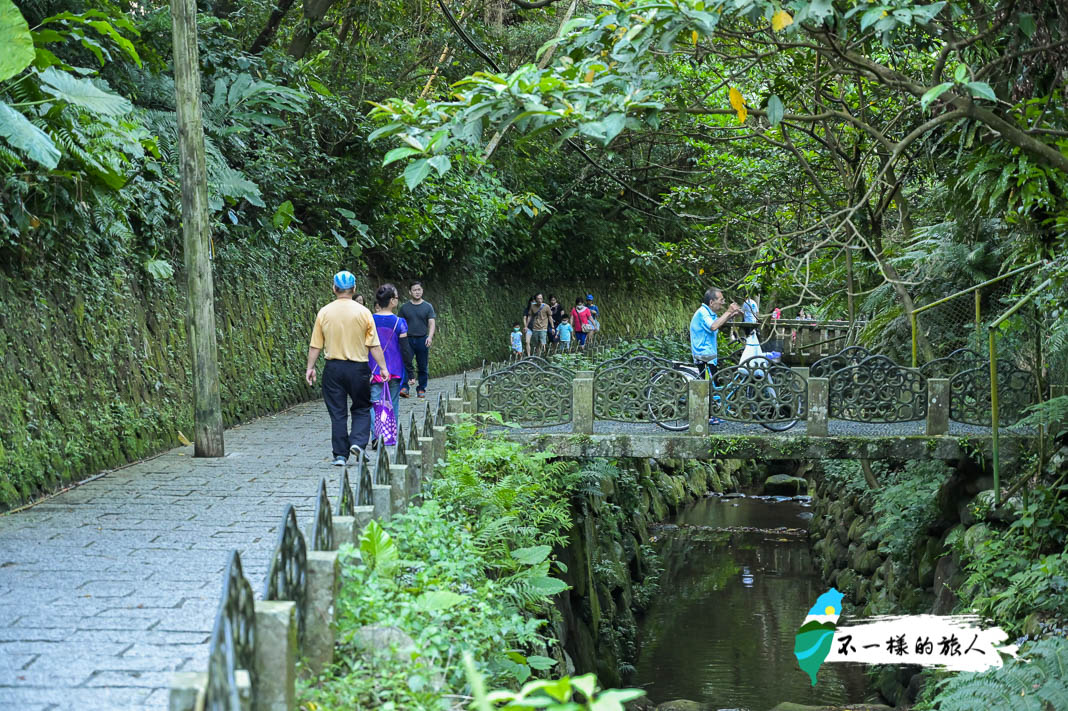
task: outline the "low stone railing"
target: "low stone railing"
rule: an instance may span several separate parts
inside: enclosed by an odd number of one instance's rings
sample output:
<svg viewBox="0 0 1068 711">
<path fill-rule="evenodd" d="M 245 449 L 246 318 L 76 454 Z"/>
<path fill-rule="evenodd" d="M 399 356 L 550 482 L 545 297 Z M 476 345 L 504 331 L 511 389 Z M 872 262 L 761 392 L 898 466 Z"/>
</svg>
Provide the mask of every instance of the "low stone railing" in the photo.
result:
<svg viewBox="0 0 1068 711">
<path fill-rule="evenodd" d="M 302 533 L 292 504 L 285 507 L 261 600 L 254 600 L 251 586 L 243 574 L 238 551 L 230 552 L 219 607 L 211 636 L 208 669 L 204 672 L 175 672 L 169 695 L 169 711 L 225 710 L 230 711 L 291 711 L 296 708 L 295 686 L 298 657 L 314 675 L 333 662 L 337 601 L 340 582 L 338 548 L 347 542 L 357 546 L 364 528 L 372 520 L 385 521 L 420 499 L 422 487 L 445 456 L 446 425 L 457 422 L 461 412 L 475 410 L 464 398 L 473 393 L 466 379 L 450 398 L 440 397 L 433 411 L 428 402 L 421 424 L 412 412 L 407 429 L 398 424 L 398 441 L 393 462 L 381 440 L 375 451 L 373 467 L 362 455 L 356 463 L 354 488 L 348 465 L 343 469 L 338 488 L 336 509 L 332 507 L 325 478 L 320 481 L 314 516 L 309 528 Z"/>
<path fill-rule="evenodd" d="M 885 358 L 856 347 L 813 364 L 813 368 L 789 367 L 754 360 L 720 370 L 713 382 L 684 375 L 669 361 L 646 352 L 635 351 L 599 365 L 596 370 L 569 371 L 534 356 L 495 369 L 483 368 L 483 377 L 467 385 L 474 392 L 467 398 L 480 412 L 499 411 L 504 420 L 530 427 L 550 427 L 570 424 L 571 434 L 593 434 L 595 420 L 656 423 L 697 437 L 709 434 L 709 414 L 732 421 L 766 424 L 805 420 L 809 437 L 827 437 L 830 419 L 872 423 L 926 421 L 925 434 L 932 436 L 948 434 L 950 417 L 962 402 L 952 400 L 954 390 L 948 377 L 927 377 L 922 370 L 902 367 Z M 983 425 L 972 395 L 969 418 L 960 420 Z M 953 377 L 971 377 L 972 370 L 965 370 Z"/>
</svg>

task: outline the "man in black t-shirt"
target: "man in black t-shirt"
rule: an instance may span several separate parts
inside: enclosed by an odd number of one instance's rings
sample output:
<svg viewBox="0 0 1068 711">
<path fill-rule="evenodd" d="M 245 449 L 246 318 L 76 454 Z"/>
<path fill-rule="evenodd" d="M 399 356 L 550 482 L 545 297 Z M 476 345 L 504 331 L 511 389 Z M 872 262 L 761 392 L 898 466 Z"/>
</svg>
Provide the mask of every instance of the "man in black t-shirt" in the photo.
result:
<svg viewBox="0 0 1068 711">
<path fill-rule="evenodd" d="M 425 399 L 428 380 L 428 354 L 436 329 L 436 312 L 430 303 L 422 299 L 424 290 L 421 282 L 415 281 L 409 287 L 411 299 L 400 308 L 399 316 L 407 321 L 409 343 L 418 366 L 417 395 Z M 405 364 L 408 380 L 407 387 L 402 388 L 400 396 L 409 397 L 409 389 L 415 381 L 415 369 L 410 361 Z"/>
</svg>

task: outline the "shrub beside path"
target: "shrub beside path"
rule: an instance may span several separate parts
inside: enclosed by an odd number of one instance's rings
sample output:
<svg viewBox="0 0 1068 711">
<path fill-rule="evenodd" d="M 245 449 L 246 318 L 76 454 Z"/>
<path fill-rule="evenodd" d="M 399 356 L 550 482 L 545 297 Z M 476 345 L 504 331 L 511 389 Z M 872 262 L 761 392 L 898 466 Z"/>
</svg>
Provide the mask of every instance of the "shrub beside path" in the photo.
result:
<svg viewBox="0 0 1068 711">
<path fill-rule="evenodd" d="M 109 472 L 20 512 L 0 516 L 0 708 L 17 708 L 21 711 L 147 709 L 165 709 L 173 671 L 206 671 L 209 638 L 221 592 L 223 574 L 229 551 L 238 549 L 246 576 L 259 598 L 285 504 L 294 504 L 302 531 L 309 528 L 320 478 L 325 476 L 335 506 L 341 469 L 331 465 L 329 419 L 321 399 L 227 430 L 225 458 L 194 459 L 191 446 L 176 448 L 151 459 Z M 435 405 L 439 393 L 451 394 L 463 375 L 432 379 L 426 400 L 400 399 L 401 423 L 406 426 L 411 411 L 422 417 L 424 401 Z"/>
</svg>

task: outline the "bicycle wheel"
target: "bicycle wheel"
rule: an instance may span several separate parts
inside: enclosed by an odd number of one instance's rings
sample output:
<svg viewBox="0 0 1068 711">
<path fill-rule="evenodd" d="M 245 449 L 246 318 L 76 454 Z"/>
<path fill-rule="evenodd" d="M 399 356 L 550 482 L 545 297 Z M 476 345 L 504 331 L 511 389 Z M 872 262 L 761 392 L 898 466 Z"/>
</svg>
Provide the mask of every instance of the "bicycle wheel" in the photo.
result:
<svg viewBox="0 0 1068 711">
<path fill-rule="evenodd" d="M 656 373 L 645 390 L 644 395 L 646 402 L 646 408 L 649 419 L 668 431 L 683 431 L 689 428 L 688 403 L 687 394 L 678 392 L 677 387 L 679 374 L 685 375 L 681 371 L 664 369 Z M 665 399 L 674 399 L 674 403 L 664 403 Z"/>
<path fill-rule="evenodd" d="M 764 388 L 765 399 L 768 404 L 765 416 L 776 421 L 760 422 L 761 426 L 771 431 L 780 432 L 789 430 L 798 423 L 803 413 L 800 402 L 782 403 L 776 403 L 776 394 L 773 386 L 767 384 Z M 792 417 L 793 419 L 783 419 Z"/>
</svg>

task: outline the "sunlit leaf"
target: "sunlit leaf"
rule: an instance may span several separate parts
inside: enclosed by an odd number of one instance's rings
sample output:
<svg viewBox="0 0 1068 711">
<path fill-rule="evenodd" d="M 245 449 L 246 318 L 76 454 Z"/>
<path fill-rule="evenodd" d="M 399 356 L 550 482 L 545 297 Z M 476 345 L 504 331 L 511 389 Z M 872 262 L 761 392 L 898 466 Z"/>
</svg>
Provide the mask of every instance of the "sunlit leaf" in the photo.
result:
<svg viewBox="0 0 1068 711">
<path fill-rule="evenodd" d="M 13 4 L 12 0 L 0 0 L 0 48 L 0 81 L 3 81 L 19 73 L 33 62 L 35 55 L 34 43 L 26 21 L 17 7 Z"/>
<path fill-rule="evenodd" d="M 785 10 L 780 10 L 774 14 L 771 21 L 771 25 L 774 32 L 778 32 L 790 25 L 793 24 L 793 18 L 791 14 Z"/>
<path fill-rule="evenodd" d="M 731 87 L 728 92 L 729 102 L 732 108 L 738 111 L 742 110 L 744 108 L 745 102 L 744 98 L 739 90 L 735 87 Z"/>
</svg>

